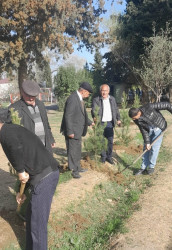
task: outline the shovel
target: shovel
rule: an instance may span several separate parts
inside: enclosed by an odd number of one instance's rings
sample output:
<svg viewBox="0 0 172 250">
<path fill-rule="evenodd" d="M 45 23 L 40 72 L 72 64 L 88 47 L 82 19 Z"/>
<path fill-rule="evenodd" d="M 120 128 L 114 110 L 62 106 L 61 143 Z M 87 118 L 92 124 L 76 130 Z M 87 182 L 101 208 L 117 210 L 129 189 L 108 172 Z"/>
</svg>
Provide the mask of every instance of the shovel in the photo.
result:
<svg viewBox="0 0 172 250">
<path fill-rule="evenodd" d="M 142 154 L 137 157 L 133 162 L 132 164 L 126 166 L 123 170 L 118 172 L 118 173 L 122 173 L 124 171 L 128 168 L 129 168 L 137 162 L 148 150 L 149 149 L 145 149 L 142 153 Z M 166 130 L 160 134 L 150 145 L 151 146 L 162 136 L 163 136 L 166 131 Z"/>
<path fill-rule="evenodd" d="M 25 219 L 20 213 L 21 204 L 18 204 L 16 212 L 19 217 L 23 220 L 25 221 Z M 26 183 L 22 183 L 21 181 L 20 191 L 19 192 L 21 197 L 23 195 Z"/>
</svg>

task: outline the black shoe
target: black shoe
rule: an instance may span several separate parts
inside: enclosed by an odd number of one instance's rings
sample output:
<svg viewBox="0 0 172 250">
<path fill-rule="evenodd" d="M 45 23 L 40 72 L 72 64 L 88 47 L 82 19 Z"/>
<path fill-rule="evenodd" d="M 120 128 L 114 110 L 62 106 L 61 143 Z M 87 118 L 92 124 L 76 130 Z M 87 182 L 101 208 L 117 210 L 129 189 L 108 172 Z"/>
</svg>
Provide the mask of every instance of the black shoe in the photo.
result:
<svg viewBox="0 0 172 250">
<path fill-rule="evenodd" d="M 113 158 L 107 158 L 106 161 L 113 165 L 114 164 L 115 164 L 113 160 L 111 159 Z"/>
<path fill-rule="evenodd" d="M 101 158 L 100 162 L 103 164 L 105 164 L 105 159 Z"/>
<path fill-rule="evenodd" d="M 145 170 L 144 169 L 140 169 L 133 175 L 142 175 Z"/>
<path fill-rule="evenodd" d="M 147 171 L 148 175 L 150 175 L 154 173 L 154 168 L 149 168 Z"/>
<path fill-rule="evenodd" d="M 76 179 L 81 178 L 81 175 L 77 172 L 73 172 L 72 174 L 73 178 L 78 178 Z"/>
<path fill-rule="evenodd" d="M 78 172 L 84 172 L 88 171 L 88 169 L 80 168 Z"/>
</svg>

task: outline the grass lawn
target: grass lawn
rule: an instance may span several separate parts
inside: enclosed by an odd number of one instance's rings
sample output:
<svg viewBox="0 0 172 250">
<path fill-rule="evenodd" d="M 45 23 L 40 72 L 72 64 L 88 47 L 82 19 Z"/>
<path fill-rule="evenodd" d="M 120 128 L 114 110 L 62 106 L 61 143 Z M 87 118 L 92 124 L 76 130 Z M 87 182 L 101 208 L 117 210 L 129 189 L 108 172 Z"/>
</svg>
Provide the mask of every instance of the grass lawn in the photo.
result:
<svg viewBox="0 0 172 250">
<path fill-rule="evenodd" d="M 54 212 L 48 226 L 49 249 L 54 250 L 58 249 L 65 250 L 80 250 L 97 249 L 101 250 L 109 249 L 109 240 L 111 236 L 119 232 L 123 233 L 126 232 L 125 221 L 135 210 L 140 209 L 137 202 L 141 194 L 145 189 L 153 185 L 153 178 L 147 175 L 136 178 L 131 170 L 137 169 L 140 167 L 141 159 L 130 169 L 126 169 L 123 173 L 124 179 L 120 184 L 115 180 L 110 180 L 95 186 L 91 193 L 86 194 L 85 198 L 76 203 L 72 202 L 68 206 L 63 208 L 65 211 L 64 215 L 59 218 L 58 212 Z M 62 113 L 57 111 L 49 111 L 48 116 L 52 131 L 56 141 L 56 148 L 54 151 L 54 156 L 61 164 L 67 161 L 64 136 L 60 134 L 60 126 L 62 118 Z M 158 171 L 164 171 L 163 162 L 171 161 L 171 155 L 168 149 L 163 144 L 159 157 L 158 163 L 156 167 Z M 120 156 L 121 160 L 120 171 L 124 168 L 126 164 L 131 164 L 137 156 L 133 155 L 130 155 L 124 152 Z M 72 178 L 69 171 L 64 173 L 61 173 L 60 184 L 61 185 Z M 133 145 L 142 142 L 142 139 L 138 131 L 136 132 L 133 141 Z M 10 247 L 5 248 L 6 250 L 13 249 L 18 249 L 10 245 Z M 167 116 L 170 125 L 171 122 L 169 116 Z M 58 198 L 58 189 L 56 195 Z M 164 114 L 167 115 L 166 111 Z"/>
</svg>

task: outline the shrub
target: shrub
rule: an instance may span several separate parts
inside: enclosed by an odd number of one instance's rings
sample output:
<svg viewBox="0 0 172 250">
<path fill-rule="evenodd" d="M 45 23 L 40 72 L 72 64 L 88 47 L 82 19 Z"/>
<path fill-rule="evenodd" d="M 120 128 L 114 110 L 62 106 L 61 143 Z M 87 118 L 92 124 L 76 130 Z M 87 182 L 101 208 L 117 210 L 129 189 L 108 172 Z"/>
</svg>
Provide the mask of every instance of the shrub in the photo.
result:
<svg viewBox="0 0 172 250">
<path fill-rule="evenodd" d="M 119 131 L 115 130 L 117 138 L 118 138 L 119 142 L 119 144 L 121 144 L 128 145 L 131 139 L 131 137 L 129 133 L 129 129 L 130 121 L 131 120 L 128 115 L 127 104 L 127 96 L 124 91 L 122 97 L 122 109 L 120 111 L 120 117 L 122 125 L 121 129 Z"/>
</svg>

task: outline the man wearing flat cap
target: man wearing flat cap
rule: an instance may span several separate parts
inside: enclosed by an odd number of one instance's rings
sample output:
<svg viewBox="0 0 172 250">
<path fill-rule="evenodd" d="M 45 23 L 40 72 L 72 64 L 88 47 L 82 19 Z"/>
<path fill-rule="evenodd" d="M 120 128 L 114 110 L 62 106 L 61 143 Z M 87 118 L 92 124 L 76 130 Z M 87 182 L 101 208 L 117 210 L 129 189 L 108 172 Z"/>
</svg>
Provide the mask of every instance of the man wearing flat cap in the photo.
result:
<svg viewBox="0 0 172 250">
<path fill-rule="evenodd" d="M 12 122 L 11 119 L 11 108 L 14 108 L 14 110 L 18 111 L 19 116 L 21 119 L 21 125 L 22 125 L 29 130 L 37 135 L 40 139 L 46 148 L 52 153 L 52 149 L 55 145 L 55 141 L 51 131 L 45 107 L 42 101 L 40 101 L 36 98 L 40 92 L 40 88 L 38 84 L 34 81 L 29 80 L 25 80 L 22 84 L 21 91 L 21 99 L 13 104 L 10 105 L 8 109 L 8 116 L 7 121 L 8 123 Z"/>
<path fill-rule="evenodd" d="M 92 88 L 88 82 L 82 82 L 80 85 L 79 89 L 71 94 L 68 98 L 65 104 L 65 107 L 60 131 L 64 134 L 66 142 L 67 151 L 68 159 L 68 166 L 72 173 L 73 178 L 79 178 L 81 177 L 80 172 L 85 172 L 85 170 L 81 168 L 80 164 L 81 154 L 81 137 L 86 135 L 88 126 L 95 124 L 90 120 L 89 120 L 83 100 L 84 99 L 88 97 L 93 92 Z"/>
</svg>

